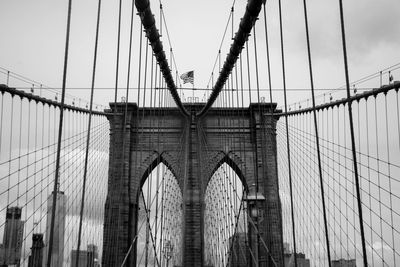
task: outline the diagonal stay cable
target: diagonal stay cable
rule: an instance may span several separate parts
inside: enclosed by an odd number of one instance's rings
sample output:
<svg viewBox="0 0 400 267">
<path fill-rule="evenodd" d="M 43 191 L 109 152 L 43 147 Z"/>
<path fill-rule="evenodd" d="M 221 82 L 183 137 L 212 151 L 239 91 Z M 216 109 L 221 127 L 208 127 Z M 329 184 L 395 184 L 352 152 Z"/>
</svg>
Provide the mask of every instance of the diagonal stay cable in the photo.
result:
<svg viewBox="0 0 400 267">
<path fill-rule="evenodd" d="M 213 90 L 206 104 L 199 113 L 195 115 L 202 117 L 211 107 L 224 87 L 225 83 L 229 76 L 240 54 L 254 24 L 257 19 L 259 13 L 263 2 L 262 0 L 249 0 L 247 4 L 245 13 L 240 23 L 238 32 L 236 33 L 228 55 L 218 78 L 213 88 Z"/>
</svg>

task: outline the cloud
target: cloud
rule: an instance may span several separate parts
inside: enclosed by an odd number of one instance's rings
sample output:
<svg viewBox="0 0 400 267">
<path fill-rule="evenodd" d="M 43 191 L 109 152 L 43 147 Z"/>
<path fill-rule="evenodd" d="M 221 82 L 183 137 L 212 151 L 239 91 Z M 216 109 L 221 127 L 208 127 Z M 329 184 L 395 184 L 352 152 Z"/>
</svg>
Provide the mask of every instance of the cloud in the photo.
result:
<svg viewBox="0 0 400 267">
<path fill-rule="evenodd" d="M 369 246 L 368 248 L 371 252 L 373 248 L 373 250 L 377 251 L 382 250 L 391 251 L 392 249 L 387 245 L 379 241 L 377 241 L 373 243 L 372 248 L 372 249 Z"/>
<path fill-rule="evenodd" d="M 344 4 L 344 14 L 346 38 L 348 50 L 348 54 L 356 58 L 365 57 L 379 46 L 388 47 L 400 47 L 400 28 L 398 24 L 397 12 L 400 8 L 400 2 L 391 0 L 374 1 L 370 0 L 363 1 L 346 1 Z M 339 6 L 337 1 L 320 0 L 322 1 L 309 1 L 308 6 L 308 16 L 312 53 L 314 57 L 321 58 L 342 56 L 342 50 Z M 293 41 L 287 45 L 298 47 L 299 51 L 305 51 L 305 27 L 304 22 L 303 7 L 299 4 L 295 6 L 291 4 L 286 7 L 287 12 L 286 25 L 289 40 Z M 384 48 L 380 47 L 381 51 L 385 51 Z M 293 39 L 289 39 L 291 35 L 293 35 Z"/>
</svg>

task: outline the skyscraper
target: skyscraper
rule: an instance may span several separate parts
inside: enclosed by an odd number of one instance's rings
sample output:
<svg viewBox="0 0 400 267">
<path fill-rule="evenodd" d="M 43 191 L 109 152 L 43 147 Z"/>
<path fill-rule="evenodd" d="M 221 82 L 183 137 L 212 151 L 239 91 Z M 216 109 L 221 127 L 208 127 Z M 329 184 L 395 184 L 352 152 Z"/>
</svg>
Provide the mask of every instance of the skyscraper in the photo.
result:
<svg viewBox="0 0 400 267">
<path fill-rule="evenodd" d="M 44 245 L 43 238 L 43 234 L 33 234 L 32 239 L 31 255 L 29 256 L 28 267 L 35 267 L 42 266 L 43 258 L 43 249 Z"/>
<path fill-rule="evenodd" d="M 294 253 L 291 252 L 289 243 L 286 242 L 285 241 L 283 245 L 284 249 L 284 266 L 287 267 L 294 267 L 295 265 Z M 305 254 L 301 253 L 296 253 L 297 266 L 300 267 L 310 267 L 310 260 L 305 257 Z"/>
<path fill-rule="evenodd" d="M 53 242 L 52 249 L 51 262 L 51 266 L 54 267 L 63 266 L 64 250 L 64 240 L 66 209 L 66 197 L 63 192 L 57 190 L 56 197 L 57 197 L 55 214 L 54 221 Z M 53 193 L 48 197 L 47 204 L 48 202 L 47 213 L 46 229 L 45 242 L 45 247 L 43 255 L 43 265 L 46 266 L 47 262 L 49 247 L 50 234 L 53 203 Z"/>
<path fill-rule="evenodd" d="M 98 251 L 98 247 L 96 245 L 92 244 L 88 244 L 87 248 L 88 252 L 89 263 L 89 267 L 97 267 L 99 266 Z"/>
<path fill-rule="evenodd" d="M 72 250 L 71 253 L 71 262 L 70 266 L 72 267 L 76 267 L 76 261 L 79 256 L 79 258 L 78 267 L 99 267 L 98 253 L 98 249 L 96 245 L 92 244 L 88 244 L 87 249 L 88 250 L 80 250 L 78 255 L 78 250 Z"/>
<path fill-rule="evenodd" d="M 21 257 L 21 250 L 23 238 L 24 223 L 21 219 L 22 208 L 17 207 L 11 207 L 7 208 L 6 217 L 5 228 L 3 238 L 3 243 L 0 249 L 0 265 L 14 265 L 19 264 Z"/>
<path fill-rule="evenodd" d="M 71 262 L 70 266 L 72 267 L 76 267 L 77 266 L 76 263 L 77 257 L 79 257 L 78 267 L 86 267 L 90 266 L 89 261 L 89 254 L 87 250 L 80 250 L 78 255 L 78 251 L 76 250 L 72 250 L 71 253 Z"/>
<path fill-rule="evenodd" d="M 350 260 L 344 259 L 337 259 L 339 260 L 334 260 L 330 263 L 332 263 L 332 267 L 356 267 L 356 260 L 354 259 L 348 259 Z"/>
</svg>

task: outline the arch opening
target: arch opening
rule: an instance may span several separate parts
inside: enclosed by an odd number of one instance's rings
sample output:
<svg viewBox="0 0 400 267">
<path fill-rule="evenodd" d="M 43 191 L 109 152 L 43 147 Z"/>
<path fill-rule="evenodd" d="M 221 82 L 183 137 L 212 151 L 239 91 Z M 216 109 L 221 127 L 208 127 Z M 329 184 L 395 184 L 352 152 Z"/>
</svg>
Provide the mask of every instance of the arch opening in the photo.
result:
<svg viewBox="0 0 400 267">
<path fill-rule="evenodd" d="M 182 193 L 177 180 L 174 174 L 168 166 L 161 161 L 154 167 L 150 166 L 151 170 L 146 177 L 142 180 L 140 189 L 138 193 L 137 234 L 137 241 L 136 266 L 154 266 L 181 265 L 182 237 Z"/>
<path fill-rule="evenodd" d="M 247 266 L 247 253 L 248 249 L 247 230 L 247 206 L 245 201 L 246 187 L 243 183 L 244 180 L 242 174 L 238 172 L 238 168 L 232 168 L 233 164 L 226 161 L 220 163 L 209 180 L 205 193 L 204 200 L 205 205 L 204 214 L 204 256 L 206 265 L 215 266 Z"/>
<path fill-rule="evenodd" d="M 233 153 L 229 152 L 231 153 L 226 154 L 222 152 L 218 153 L 223 155 L 216 156 L 219 158 L 218 162 L 214 167 L 209 174 L 209 176 L 207 182 L 208 183 L 210 182 L 213 176 L 220 168 L 223 164 L 225 164 L 230 167 L 237 176 L 241 183 L 244 187 L 244 189 L 247 193 L 248 187 L 247 182 L 242 171 L 239 167 L 239 165 L 242 166 L 243 164 L 239 157 Z"/>
</svg>

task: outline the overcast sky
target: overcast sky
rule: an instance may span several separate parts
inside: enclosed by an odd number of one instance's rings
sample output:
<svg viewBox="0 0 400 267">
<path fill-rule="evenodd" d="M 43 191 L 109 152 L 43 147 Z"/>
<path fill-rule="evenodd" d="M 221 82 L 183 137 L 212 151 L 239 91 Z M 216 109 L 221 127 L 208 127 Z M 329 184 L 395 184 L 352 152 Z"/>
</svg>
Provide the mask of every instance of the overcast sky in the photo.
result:
<svg viewBox="0 0 400 267">
<path fill-rule="evenodd" d="M 67 1 L 35 0 L 2 0 L 0 4 L 0 34 L 3 40 L 0 44 L 0 66 L 52 87 L 61 87 L 66 24 Z M 203 89 L 207 86 L 233 1 L 217 1 L 171 0 L 163 2 L 163 8 L 178 68 L 180 74 L 186 71 L 195 70 L 195 86 Z M 396 0 L 354 0 L 344 2 L 350 72 L 350 80 L 355 80 L 400 62 L 399 50 L 400 46 L 400 29 L 396 14 L 400 7 L 400 2 Z M 343 62 L 341 47 L 338 1 L 314 0 L 308 2 L 313 63 L 316 87 L 337 88 L 344 84 Z M 85 1 L 73 1 L 69 65 L 68 72 L 67 87 L 90 87 L 94 42 L 97 0 Z M 284 32 L 288 88 L 309 88 L 308 70 L 305 46 L 304 20 L 302 6 L 302 1 L 283 1 Z M 103 1 L 101 17 L 98 68 L 96 87 L 115 87 L 115 72 L 118 8 L 118 1 Z M 277 11 L 277 1 L 268 1 L 267 7 L 271 52 L 272 82 L 274 88 L 282 88 Z M 121 88 L 126 87 L 126 77 L 129 29 L 130 1 L 123 1 L 123 14 L 122 18 L 120 84 Z M 260 87 L 267 88 L 263 16 L 257 24 L 257 46 L 259 58 L 260 80 Z M 139 23 L 137 15 L 135 20 L 132 80 L 131 86 L 137 88 Z M 239 18 L 243 16 L 246 1 L 235 1 L 234 28 L 236 33 Z M 95 95 L 95 102 L 105 104 L 113 99 L 113 90 L 103 90 Z M 295 102 L 309 97 L 309 95 L 291 90 L 289 102 Z M 223 63 L 231 40 L 231 29 L 229 28 L 221 53 Z M 68 94 L 88 99 L 89 90 L 68 90 Z M 159 27 L 159 1 L 152 1 L 151 5 Z M 170 51 L 164 28 L 162 38 L 165 50 Z M 274 100 L 281 104 L 281 91 L 274 94 Z M 253 45 L 250 41 L 250 60 L 254 59 Z M 365 84 L 365 86 L 380 86 L 376 79 L 373 84 Z M 1 83 L 5 83 L 6 77 L 0 74 Z M 254 62 L 251 69 L 254 76 Z M 198 92 L 198 96 L 202 96 L 203 92 Z M 261 94 L 267 96 L 267 91 Z"/>
</svg>

